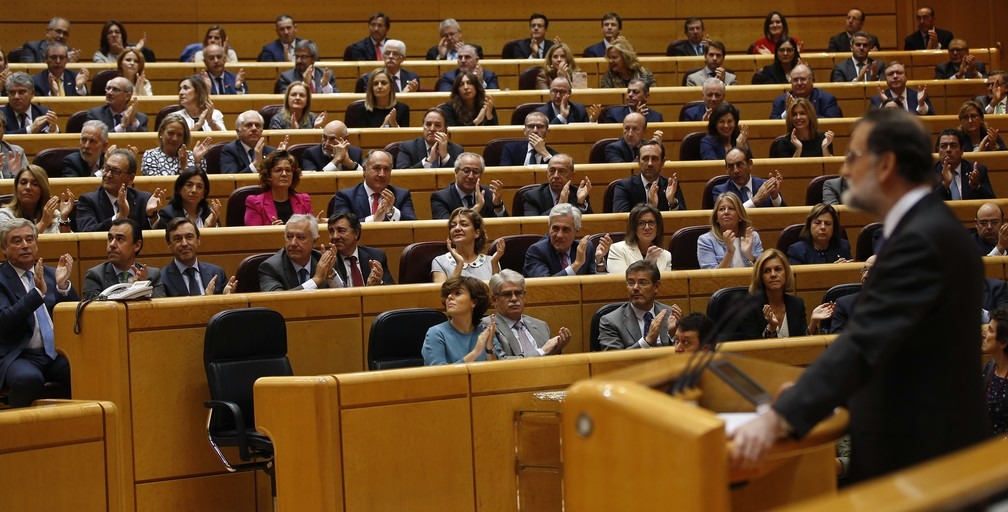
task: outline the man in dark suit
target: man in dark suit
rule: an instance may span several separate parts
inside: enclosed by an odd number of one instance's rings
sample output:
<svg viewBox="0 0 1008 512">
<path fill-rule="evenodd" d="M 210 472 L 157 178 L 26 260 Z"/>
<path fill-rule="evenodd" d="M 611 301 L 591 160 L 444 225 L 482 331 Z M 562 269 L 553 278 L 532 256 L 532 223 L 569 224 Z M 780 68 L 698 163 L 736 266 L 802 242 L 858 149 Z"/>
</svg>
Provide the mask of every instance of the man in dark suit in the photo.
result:
<svg viewBox="0 0 1008 512">
<path fill-rule="evenodd" d="M 525 280 L 522 275 L 510 269 L 505 268 L 491 277 L 489 281 L 490 294 L 495 306 L 495 315 L 484 317 L 481 323 L 485 329 L 492 318 L 496 324 L 494 346 L 498 359 L 515 359 L 560 354 L 571 338 L 571 332 L 565 327 L 559 328 L 557 336 L 550 338 L 550 329 L 546 322 L 524 314 L 525 300 Z"/>
<path fill-rule="evenodd" d="M 586 122 L 590 121 L 586 108 L 583 104 L 570 101 L 572 87 L 570 81 L 563 77 L 556 77 L 550 85 L 551 100 L 536 110 L 545 114 L 551 124 L 565 124 Z"/>
<path fill-rule="evenodd" d="M 823 203 L 830 205 L 837 205 L 842 204 L 842 198 L 843 192 L 849 187 L 847 182 L 842 176 L 826 180 L 823 184 Z"/>
<path fill-rule="evenodd" d="M 630 212 L 633 207 L 639 204 L 648 203 L 662 211 L 687 210 L 685 200 L 675 173 L 669 179 L 661 175 L 665 158 L 665 150 L 659 141 L 649 140 L 641 144 L 639 150 L 639 159 L 640 173 L 636 176 L 624 178 L 616 182 L 613 201 L 613 212 Z"/>
<path fill-rule="evenodd" d="M 613 106 L 608 107 L 603 115 L 599 118 L 599 123 L 621 123 L 630 113 L 638 113 L 644 116 L 647 122 L 664 122 L 663 115 L 656 110 L 649 109 L 648 103 L 650 88 L 645 81 L 638 78 L 634 78 L 629 81 L 627 88 L 625 105 Z"/>
<path fill-rule="evenodd" d="M 846 26 L 844 31 L 830 38 L 827 51 L 832 52 L 845 52 L 849 50 L 851 39 L 855 33 L 863 31 L 863 24 L 866 18 L 865 14 L 861 9 L 853 8 L 846 14 Z M 869 50 L 875 50 L 880 49 L 877 36 L 867 34 L 869 38 Z"/>
<path fill-rule="evenodd" d="M 3 107 L 3 114 L 5 118 L 5 134 L 20 134 L 59 133 L 58 118 L 55 112 L 45 107 L 32 103 L 35 93 L 33 80 L 31 76 L 23 72 L 14 72 L 8 78 L 6 84 L 8 102 Z"/>
<path fill-rule="evenodd" d="M 605 150 L 605 158 L 608 163 L 628 163 L 636 161 L 639 155 L 639 148 L 644 139 L 647 127 L 647 119 L 642 115 L 635 112 L 627 115 L 623 121 L 623 137 L 608 145 Z M 661 140 L 663 134 L 660 130 L 656 130 L 654 136 L 655 140 Z"/>
<path fill-rule="evenodd" d="M 715 201 L 720 194 L 728 192 L 733 193 L 741 199 L 745 208 L 780 206 L 787 206 L 780 193 L 783 178 L 779 171 L 775 171 L 768 180 L 752 176 L 752 155 L 738 148 L 734 148 L 726 154 L 725 163 L 729 176 L 729 180 L 713 188 L 712 195 Z"/>
<path fill-rule="evenodd" d="M 117 133 L 130 132 L 144 132 L 148 130 L 148 120 L 146 114 L 138 111 L 137 100 L 133 95 L 133 85 L 123 77 L 116 77 L 108 81 L 105 91 L 106 105 L 92 108 L 88 110 L 88 119 L 101 121 L 107 126 L 109 130 Z"/>
<path fill-rule="evenodd" d="M 538 13 L 534 13 L 530 16 L 529 23 L 530 38 L 517 41 L 516 45 L 511 49 L 511 53 L 503 56 L 506 59 L 531 59 L 540 61 L 544 59 L 546 53 L 553 46 L 554 42 L 546 39 L 546 31 L 548 30 L 549 20 L 544 14 Z"/>
<path fill-rule="evenodd" d="M 369 19 L 369 36 L 348 46 L 345 53 L 349 61 L 366 61 L 383 60 L 380 50 L 385 42 L 387 34 L 391 24 L 390 19 L 384 12 L 375 12 Z"/>
<path fill-rule="evenodd" d="M 553 156 L 548 163 L 547 175 L 548 181 L 531 190 L 526 191 L 523 196 L 521 216 L 536 216 L 547 215 L 554 205 L 561 203 L 566 203 L 576 207 L 583 215 L 592 213 L 589 197 L 591 186 L 590 180 L 587 176 L 581 180 L 579 185 L 574 180 L 574 165 L 573 158 L 569 155 L 560 153 Z"/>
<path fill-rule="evenodd" d="M 107 288 L 116 284 L 148 280 L 153 288 L 152 297 L 164 297 L 165 293 L 161 283 L 160 269 L 135 262 L 143 246 L 143 231 L 133 218 L 118 218 L 112 221 L 108 230 L 107 261 L 87 270 L 84 280 L 83 293 L 84 298 L 94 298 Z"/>
<path fill-rule="evenodd" d="M 508 143 L 502 150 L 500 166 L 528 165 L 536 165 L 548 163 L 556 151 L 546 145 L 546 138 L 549 132 L 549 125 L 545 115 L 537 111 L 528 113 L 525 119 L 524 133 L 528 140 L 527 142 L 516 142 Z"/>
<path fill-rule="evenodd" d="M 969 48 L 968 44 L 965 40 L 956 38 L 952 40 L 948 48 L 948 52 L 950 61 L 935 66 L 935 79 L 953 79 L 983 78 L 986 74 L 985 63 L 977 61 L 975 56 L 969 54 Z"/>
<path fill-rule="evenodd" d="M 436 90 L 442 92 L 447 92 L 451 90 L 455 80 L 459 73 L 465 71 L 472 72 L 482 77 L 483 85 L 484 89 L 500 89 L 497 76 L 494 72 L 481 68 L 479 64 L 479 57 L 474 46 L 470 45 L 462 45 L 458 50 L 457 60 L 459 68 L 448 71 L 441 75 L 436 85 Z"/>
<path fill-rule="evenodd" d="M 830 322 L 829 334 L 837 334 L 842 333 L 851 316 L 852 310 L 860 292 L 857 292 L 837 298 L 835 302 L 834 312 Z M 877 256 L 873 254 L 866 259 L 860 271 L 861 278 L 860 279 L 862 286 L 867 278 L 871 268 L 874 264 Z"/>
<path fill-rule="evenodd" d="M 296 44 L 300 40 L 296 38 L 297 26 L 294 20 L 289 15 L 283 14 L 276 18 L 275 23 L 275 28 L 278 39 L 263 46 L 257 60 L 260 62 L 282 62 L 294 60 L 294 48 Z"/>
<path fill-rule="evenodd" d="M 683 112 L 681 121 L 707 121 L 712 110 L 719 105 L 724 102 L 726 94 L 726 88 L 723 82 L 716 78 L 708 78 L 703 84 L 703 102 L 685 108 Z"/>
<path fill-rule="evenodd" d="M 978 209 L 975 216 L 976 232 L 972 235 L 981 256 L 1004 256 L 1008 250 L 1008 227 L 1004 227 L 1004 212 L 998 204 L 988 202 L 981 205 Z"/>
<path fill-rule="evenodd" d="M 226 61 L 226 54 L 223 46 L 212 44 L 206 46 L 203 51 L 203 59 L 205 70 L 201 73 L 201 77 L 211 95 L 227 95 L 244 94 L 248 93 L 245 81 L 245 74 L 244 69 L 240 69 L 237 75 L 225 69 Z"/>
<path fill-rule="evenodd" d="M 601 26 L 603 41 L 585 48 L 583 55 L 585 57 L 605 57 L 608 46 L 614 42 L 620 35 L 622 28 L 622 19 L 616 12 L 609 12 L 602 15 Z"/>
<path fill-rule="evenodd" d="M 369 153 L 363 164 L 364 182 L 350 188 L 339 190 L 331 200 L 328 211 L 335 212 L 348 211 L 354 213 L 363 222 L 374 222 L 408 220 L 417 220 L 409 190 L 395 187 L 390 184 L 392 169 L 392 157 L 388 152 L 375 150 Z"/>
<path fill-rule="evenodd" d="M 395 164 L 395 168 L 399 169 L 412 168 L 439 168 L 454 167 L 456 158 L 465 150 L 461 146 L 448 140 L 447 123 L 443 112 L 436 107 L 428 110 L 425 114 L 423 120 L 423 137 L 401 142 Z"/>
<path fill-rule="evenodd" d="M 277 80 L 274 89 L 274 94 L 283 94 L 289 84 L 298 81 L 302 81 L 311 85 L 313 94 L 339 93 L 334 74 L 329 68 L 314 67 L 314 65 L 318 57 L 318 49 L 316 43 L 311 40 L 300 40 L 295 45 L 294 55 L 295 65 L 293 69 L 283 72 Z"/>
<path fill-rule="evenodd" d="M 350 170 L 363 170 L 361 164 L 363 160 L 361 148 L 351 145 L 347 139 L 348 129 L 342 121 L 336 120 L 326 124 L 323 130 L 321 143 L 304 150 L 301 161 L 302 171 L 327 171 Z"/>
<path fill-rule="evenodd" d="M 954 36 L 952 32 L 934 27 L 934 23 L 935 13 L 933 8 L 925 6 L 918 8 L 916 15 L 919 30 L 905 37 L 903 51 L 948 48 Z"/>
<path fill-rule="evenodd" d="M 236 121 L 236 131 L 238 138 L 224 146 L 221 151 L 220 162 L 220 173 L 224 174 L 243 173 L 258 173 L 258 168 L 263 158 L 277 149 L 266 144 L 262 137 L 264 122 L 260 113 L 255 110 L 249 110 L 240 114 Z"/>
<path fill-rule="evenodd" d="M 285 225 L 285 245 L 279 251 L 262 262 L 258 270 L 260 291 L 309 290 L 325 288 L 342 288 L 343 283 L 334 269 L 336 258 L 336 250 L 331 247 L 322 252 L 313 248 L 318 239 L 318 221 L 313 215 L 293 214 Z"/>
<path fill-rule="evenodd" d="M 33 77 L 35 93 L 41 96 L 84 96 L 88 94 L 86 85 L 90 75 L 87 67 L 76 73 L 66 69 L 68 54 L 68 48 L 60 42 L 52 42 L 46 47 L 45 60 L 48 68 L 38 73 Z"/>
<path fill-rule="evenodd" d="M 176 217 L 169 222 L 165 229 L 165 239 L 174 256 L 174 260 L 161 269 L 161 276 L 165 297 L 210 295 L 215 294 L 230 294 L 238 283 L 233 275 L 229 281 L 222 267 L 198 260 L 197 254 L 200 243 L 200 233 L 198 228 L 189 217 Z"/>
<path fill-rule="evenodd" d="M 108 143 L 108 127 L 103 121 L 91 120 L 84 123 L 80 136 L 80 146 L 79 151 L 67 155 L 62 162 L 62 177 L 89 177 L 96 176 L 98 171 L 103 167 L 105 153 Z"/>
<path fill-rule="evenodd" d="M 503 183 L 499 180 L 491 180 L 489 185 L 479 185 L 486 164 L 481 155 L 464 151 L 456 160 L 455 169 L 456 181 L 444 189 L 436 191 L 431 195 L 430 202 L 433 219 L 449 219 L 452 212 L 456 209 L 464 206 L 478 212 L 483 218 L 506 217 L 507 213 L 502 199 Z M 478 185 L 480 192 L 476 194 Z"/>
<path fill-rule="evenodd" d="M 0 342 L 0 384 L 7 389 L 9 405 L 14 408 L 30 406 L 33 401 L 41 397 L 45 381 L 57 382 L 63 386 L 66 399 L 71 397 L 70 365 L 66 357 L 56 352 L 52 320 L 52 311 L 57 302 L 78 301 L 78 294 L 72 289 L 70 279 L 74 259 L 68 254 L 61 255 L 57 268 L 42 266 L 42 260 L 38 258 L 37 228 L 31 220 L 15 218 L 0 225 L 0 239 L 7 262 L 0 264 L 0 316 L 3 320 L 3 336 Z"/>
<path fill-rule="evenodd" d="M 459 49 L 463 44 L 461 25 L 454 18 L 449 18 L 442 21 L 439 26 L 439 33 L 440 39 L 439 44 L 430 48 L 426 55 L 426 60 L 457 60 L 457 53 Z M 470 45 L 475 48 L 477 56 L 482 59 L 484 55 L 482 48 L 478 45 Z"/>
<path fill-rule="evenodd" d="M 899 105 L 901 109 L 916 113 L 918 115 L 934 115 L 934 110 L 926 91 L 926 84 L 916 90 L 905 87 L 907 79 L 904 65 L 898 61 L 894 61 L 887 66 L 885 72 L 885 78 L 889 88 L 882 95 L 875 94 L 871 99 L 871 108 L 880 108 L 884 97 L 893 100 Z"/>
<path fill-rule="evenodd" d="M 390 272 L 385 252 L 381 250 L 359 245 L 361 233 L 361 224 L 358 218 L 354 213 L 347 211 L 337 211 L 328 220 L 327 225 L 330 237 L 330 245 L 336 250 L 336 261 L 334 265 L 335 270 L 346 287 L 371 286 L 385 284 L 395 284 Z"/>
<path fill-rule="evenodd" d="M 696 17 L 688 17 L 684 23 L 684 32 L 686 39 L 681 41 L 673 47 L 671 55 L 676 56 L 703 56 L 705 40 L 709 38 L 705 35 L 705 29 L 703 19 Z"/>
<path fill-rule="evenodd" d="M 629 301 L 616 309 L 601 317 L 599 324 L 599 343 L 603 351 L 628 349 L 649 348 L 660 346 L 672 346 L 678 322 L 682 316 L 681 308 L 676 304 L 670 307 L 655 300 L 660 287 L 660 272 L 655 263 L 645 260 L 640 260 L 630 264 L 625 272 Z"/>
<path fill-rule="evenodd" d="M 157 221 L 157 214 L 164 192 L 159 189 L 155 189 L 155 195 L 135 189 L 132 185 L 136 175 L 137 165 L 135 155 L 128 149 L 118 148 L 109 152 L 102 170 L 102 185 L 94 192 L 79 195 L 77 207 L 77 218 L 75 231 L 82 232 L 109 231 L 115 219 L 132 218 L 141 229 L 151 229 L 151 225 Z"/>
<path fill-rule="evenodd" d="M 855 306 L 856 313 L 848 322 L 844 331 L 789 389 L 781 393 L 769 410 L 734 431 L 732 461 L 739 468 L 757 467 L 768 447 L 779 437 L 801 438 L 839 405 L 849 408 L 852 452 L 848 477 L 852 483 L 884 475 L 952 452 L 989 438 L 989 424 L 977 364 L 981 357 L 979 344 L 983 265 L 961 223 L 932 192 L 932 141 L 922 125 L 907 113 L 894 109 L 871 111 L 855 124 L 849 143 L 850 158 L 842 171 L 850 180 L 851 204 L 884 221 L 885 241 Z"/>
<path fill-rule="evenodd" d="M 23 45 L 20 60 L 23 63 L 44 63 L 47 48 L 50 43 L 57 42 L 66 45 L 70 34 L 70 24 L 69 20 L 59 17 L 53 17 L 48 24 L 45 39 L 27 42 Z M 75 63 L 79 61 L 80 51 L 76 49 L 70 49 L 68 56 L 68 61 Z"/>
<path fill-rule="evenodd" d="M 852 55 L 850 59 L 845 59 L 834 66 L 831 76 L 831 82 L 858 82 L 879 81 L 883 79 L 885 65 L 869 57 L 871 43 L 868 34 L 861 32 L 855 32 L 851 38 L 849 50 Z"/>
<path fill-rule="evenodd" d="M 383 57 L 386 70 L 392 78 L 393 84 L 397 92 L 415 92 L 419 90 L 420 78 L 416 73 L 402 68 L 401 66 L 406 57 L 406 47 L 404 42 L 394 39 L 387 39 L 383 48 Z M 367 72 L 359 77 L 355 85 L 355 93 L 365 93 L 371 73 Z"/>
<path fill-rule="evenodd" d="M 962 131 L 956 128 L 947 128 L 940 132 L 938 144 L 939 153 L 939 160 L 933 168 L 938 182 L 934 191 L 944 200 L 975 199 L 992 199 L 996 197 L 992 189 L 986 166 L 980 162 L 975 163 L 963 159 L 963 145 L 966 136 Z"/>
<path fill-rule="evenodd" d="M 776 97 L 773 101 L 770 119 L 784 119 L 787 111 L 787 105 L 796 98 L 805 98 L 812 104 L 819 119 L 826 118 L 835 118 L 844 117 L 835 97 L 830 93 L 814 88 L 815 78 L 810 66 L 804 64 L 798 64 L 792 69 L 791 78 L 791 92 L 786 92 Z"/>
<path fill-rule="evenodd" d="M 587 275 L 606 272 L 606 258 L 612 241 L 608 234 L 601 238 L 597 249 L 586 237 L 575 241 L 581 226 L 581 211 L 568 203 L 558 203 L 549 211 L 549 230 L 547 236 L 529 247 L 527 251 L 523 268 L 523 276 L 529 277 L 567 276 L 572 275 Z"/>
</svg>

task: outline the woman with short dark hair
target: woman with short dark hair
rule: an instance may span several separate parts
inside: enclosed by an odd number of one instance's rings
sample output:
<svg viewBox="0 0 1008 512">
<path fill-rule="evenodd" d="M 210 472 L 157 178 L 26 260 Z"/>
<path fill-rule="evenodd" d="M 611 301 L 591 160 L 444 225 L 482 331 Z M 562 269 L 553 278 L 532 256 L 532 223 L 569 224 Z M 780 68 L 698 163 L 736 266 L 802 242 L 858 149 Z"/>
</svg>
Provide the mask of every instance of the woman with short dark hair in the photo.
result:
<svg viewBox="0 0 1008 512">
<path fill-rule="evenodd" d="M 449 320 L 428 329 L 421 351 L 426 366 L 473 362 L 473 361 L 496 360 L 494 351 L 495 323 L 492 315 L 485 330 L 480 322 L 490 305 L 489 288 L 482 280 L 467 276 L 451 277 L 441 285 L 441 298 Z"/>
</svg>

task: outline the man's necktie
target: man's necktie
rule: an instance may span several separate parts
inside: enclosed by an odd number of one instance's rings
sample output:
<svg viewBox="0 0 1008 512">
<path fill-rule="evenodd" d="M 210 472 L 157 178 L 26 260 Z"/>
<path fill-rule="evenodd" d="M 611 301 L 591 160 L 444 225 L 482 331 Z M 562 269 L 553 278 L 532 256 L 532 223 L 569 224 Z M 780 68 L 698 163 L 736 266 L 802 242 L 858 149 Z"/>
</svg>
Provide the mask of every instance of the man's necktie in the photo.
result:
<svg viewBox="0 0 1008 512">
<path fill-rule="evenodd" d="M 861 62 L 857 62 L 855 63 L 856 69 L 856 74 L 855 81 L 857 81 L 861 74 L 861 72 L 865 65 L 866 64 Z"/>
<path fill-rule="evenodd" d="M 536 158 L 537 154 L 535 149 L 533 148 L 529 150 L 527 161 L 527 165 L 535 165 L 538 163 Z"/>
<path fill-rule="evenodd" d="M 383 59 L 382 51 L 380 42 L 375 44 L 376 60 L 382 61 Z"/>
<path fill-rule="evenodd" d="M 371 210 L 371 214 L 373 215 L 375 214 L 378 207 L 380 194 L 376 192 L 372 193 Z"/>
<path fill-rule="evenodd" d="M 649 332 L 650 328 L 653 318 L 653 314 L 649 311 L 644 314 L 644 325 L 643 329 L 642 336 L 646 338 L 648 332 Z"/>
<path fill-rule="evenodd" d="M 197 279 L 195 267 L 188 267 L 183 272 L 187 278 L 188 282 L 187 283 L 188 291 L 190 296 L 198 296 L 202 295 L 201 290 L 201 286 Z"/>
<path fill-rule="evenodd" d="M 397 75 L 393 77 L 394 79 L 394 83 L 396 90 L 396 92 L 400 92 L 402 91 L 401 86 L 401 76 Z"/>
<path fill-rule="evenodd" d="M 113 129 L 121 124 L 123 118 L 122 114 L 115 114 L 113 117 L 114 122 L 113 127 Z"/>
<path fill-rule="evenodd" d="M 54 335 L 53 326 L 46 310 L 45 302 L 34 311 L 35 320 L 38 326 L 44 349 L 47 356 L 51 359 L 55 359 L 57 354 L 54 345 Z M 35 287 L 33 271 L 30 270 L 25 273 L 30 286 Z"/>
<path fill-rule="evenodd" d="M 308 279 L 308 270 L 304 268 L 303 268 L 298 271 L 299 284 L 304 284 Z"/>
<path fill-rule="evenodd" d="M 750 196 L 749 195 L 749 191 L 748 186 L 744 186 L 740 188 L 741 197 L 741 201 L 744 203 L 749 200 Z"/>
<path fill-rule="evenodd" d="M 467 195 L 463 197 L 463 201 L 466 207 L 471 209 L 473 207 L 474 201 L 473 196 L 471 195 Z"/>
<path fill-rule="evenodd" d="M 56 79 L 57 89 L 57 96 L 61 96 L 62 97 L 66 95 L 63 82 L 61 79 Z"/>
<path fill-rule="evenodd" d="M 536 346 L 534 342 L 522 322 L 519 321 L 514 324 L 514 328 L 517 333 L 516 337 L 519 342 L 522 354 L 535 350 Z"/>
<path fill-rule="evenodd" d="M 221 77 L 217 77 L 219 78 L 216 78 L 217 88 L 216 94 L 225 94 L 224 85 L 223 81 Z"/>
<path fill-rule="evenodd" d="M 130 278 L 130 274 L 129 271 L 123 271 L 118 274 L 120 284 L 121 283 L 128 283 Z"/>
<path fill-rule="evenodd" d="M 902 95 L 898 95 L 900 96 L 896 96 L 895 100 L 900 106 L 900 108 L 902 108 L 906 109 L 907 107 L 905 106 L 904 99 Z"/>
<path fill-rule="evenodd" d="M 567 267 L 570 265 L 569 257 L 568 254 L 564 253 L 559 253 L 560 263 L 561 261 L 561 267 L 565 269 Z"/>
<path fill-rule="evenodd" d="M 255 158 L 254 159 L 255 154 L 254 149 L 249 149 L 248 152 L 249 162 L 250 164 L 254 162 Z"/>
<path fill-rule="evenodd" d="M 358 264 L 358 260 L 356 256 L 350 256 L 349 258 L 351 269 L 351 277 L 352 283 L 354 287 L 360 287 L 364 285 L 363 277 Z"/>
<path fill-rule="evenodd" d="M 22 113 L 18 114 L 19 124 L 20 122 L 20 128 L 25 130 L 26 133 L 29 132 L 29 128 L 28 124 L 27 115 L 26 113 Z"/>
<path fill-rule="evenodd" d="M 952 174 L 952 180 L 950 184 L 950 195 L 952 200 L 957 200 L 962 199 L 959 184 L 959 171 L 953 169 Z"/>
<path fill-rule="evenodd" d="M 695 52 L 697 56 L 703 56 L 703 49 L 702 45 L 697 44 L 699 45 L 694 45 L 695 49 Z"/>
<path fill-rule="evenodd" d="M 1002 114 L 1006 113 L 1006 107 L 1004 102 L 996 104 L 995 109 L 994 109 L 996 114 Z"/>
<path fill-rule="evenodd" d="M 288 44 L 283 44 L 284 57 L 286 61 L 293 61 L 293 58 L 292 45 Z"/>
</svg>

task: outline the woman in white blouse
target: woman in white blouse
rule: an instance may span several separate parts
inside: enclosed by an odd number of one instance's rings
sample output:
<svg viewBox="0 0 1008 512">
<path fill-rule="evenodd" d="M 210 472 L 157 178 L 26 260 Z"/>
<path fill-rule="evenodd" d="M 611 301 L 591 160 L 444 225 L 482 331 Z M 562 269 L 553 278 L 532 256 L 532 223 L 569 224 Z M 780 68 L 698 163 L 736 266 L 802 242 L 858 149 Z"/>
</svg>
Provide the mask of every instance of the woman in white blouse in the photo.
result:
<svg viewBox="0 0 1008 512">
<path fill-rule="evenodd" d="M 607 269 L 610 274 L 623 274 L 628 266 L 632 263 L 641 260 L 647 260 L 655 263 L 660 271 L 671 270 L 671 253 L 662 247 L 663 235 L 663 221 L 659 210 L 653 206 L 641 203 L 630 210 L 624 240 L 611 245 L 607 262 Z"/>
</svg>

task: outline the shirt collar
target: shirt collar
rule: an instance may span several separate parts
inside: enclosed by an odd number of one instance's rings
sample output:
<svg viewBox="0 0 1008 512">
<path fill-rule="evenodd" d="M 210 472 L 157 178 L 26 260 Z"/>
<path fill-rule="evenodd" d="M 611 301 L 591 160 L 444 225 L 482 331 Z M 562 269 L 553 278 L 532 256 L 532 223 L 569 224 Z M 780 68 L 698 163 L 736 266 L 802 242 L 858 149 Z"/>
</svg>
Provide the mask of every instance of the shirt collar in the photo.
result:
<svg viewBox="0 0 1008 512">
<path fill-rule="evenodd" d="M 884 238 L 888 239 L 907 212 L 927 194 L 932 192 L 932 188 L 925 186 L 920 186 L 904 194 L 889 211 L 884 218 L 883 233 Z"/>
</svg>

